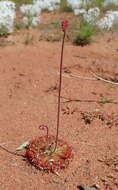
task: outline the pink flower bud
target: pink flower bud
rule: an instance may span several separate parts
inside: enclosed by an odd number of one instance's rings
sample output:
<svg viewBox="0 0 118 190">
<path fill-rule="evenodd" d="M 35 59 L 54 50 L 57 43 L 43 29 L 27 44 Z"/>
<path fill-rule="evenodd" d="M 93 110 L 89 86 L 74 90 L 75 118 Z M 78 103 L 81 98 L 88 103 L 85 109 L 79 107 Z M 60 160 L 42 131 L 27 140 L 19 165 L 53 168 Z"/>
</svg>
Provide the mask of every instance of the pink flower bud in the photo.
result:
<svg viewBox="0 0 118 190">
<path fill-rule="evenodd" d="M 65 20 L 61 22 L 62 30 L 64 33 L 68 27 L 69 23 L 68 24 L 68 20 Z"/>
</svg>

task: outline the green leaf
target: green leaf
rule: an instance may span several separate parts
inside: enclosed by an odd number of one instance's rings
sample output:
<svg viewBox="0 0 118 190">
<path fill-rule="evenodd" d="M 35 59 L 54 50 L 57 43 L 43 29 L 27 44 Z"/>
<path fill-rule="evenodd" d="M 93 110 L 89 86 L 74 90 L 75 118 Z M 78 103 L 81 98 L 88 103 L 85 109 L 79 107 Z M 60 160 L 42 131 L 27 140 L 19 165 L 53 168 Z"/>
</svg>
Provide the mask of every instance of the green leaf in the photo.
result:
<svg viewBox="0 0 118 190">
<path fill-rule="evenodd" d="M 17 146 L 16 151 L 19 151 L 25 148 L 29 145 L 29 141 L 27 141 L 23 143 L 18 147 Z"/>
</svg>

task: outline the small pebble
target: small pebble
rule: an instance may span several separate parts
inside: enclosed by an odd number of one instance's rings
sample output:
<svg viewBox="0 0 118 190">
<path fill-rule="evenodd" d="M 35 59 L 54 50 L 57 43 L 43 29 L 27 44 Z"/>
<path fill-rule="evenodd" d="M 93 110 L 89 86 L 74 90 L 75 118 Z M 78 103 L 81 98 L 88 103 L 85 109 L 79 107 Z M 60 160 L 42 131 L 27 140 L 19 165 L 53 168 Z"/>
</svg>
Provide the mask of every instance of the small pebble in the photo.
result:
<svg viewBox="0 0 118 190">
<path fill-rule="evenodd" d="M 80 190 L 100 190 L 98 186 L 99 185 L 94 185 L 90 187 L 88 187 L 82 184 L 83 185 L 79 185 L 76 187 Z"/>
</svg>

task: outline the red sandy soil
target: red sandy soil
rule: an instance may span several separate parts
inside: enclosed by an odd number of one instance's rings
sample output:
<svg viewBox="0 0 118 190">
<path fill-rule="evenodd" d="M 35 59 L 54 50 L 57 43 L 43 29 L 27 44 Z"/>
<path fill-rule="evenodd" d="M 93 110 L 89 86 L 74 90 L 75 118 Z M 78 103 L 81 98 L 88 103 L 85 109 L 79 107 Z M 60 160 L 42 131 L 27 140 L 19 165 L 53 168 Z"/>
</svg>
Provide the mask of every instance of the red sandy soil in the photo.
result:
<svg viewBox="0 0 118 190">
<path fill-rule="evenodd" d="M 38 129 L 39 125 L 44 124 L 49 127 L 50 134 L 54 135 L 56 133 L 58 82 L 59 61 L 60 57 L 61 42 L 52 42 L 40 41 L 31 45 L 26 45 L 22 43 L 15 42 L 15 44 L 6 46 L 0 48 L 0 145 L 2 146 L 0 149 L 0 190 L 76 190 L 78 184 L 84 184 L 90 186 L 94 184 L 98 184 L 102 190 L 104 190 L 108 183 L 108 190 L 118 190 L 118 179 L 117 175 L 118 169 L 118 125 L 113 124 L 111 127 L 104 122 L 97 118 L 88 124 L 84 122 L 79 111 L 85 111 L 92 112 L 98 109 L 105 114 L 118 113 L 118 84 L 107 83 L 99 80 L 85 80 L 85 77 L 94 77 L 93 72 L 107 80 L 118 82 L 118 34 L 109 32 L 103 35 L 97 36 L 94 43 L 85 47 L 75 46 L 70 42 L 66 42 L 64 52 L 64 71 L 66 76 L 63 77 L 62 94 L 61 113 L 60 132 L 59 137 L 67 141 L 73 147 L 74 157 L 68 168 L 59 172 L 59 176 L 51 173 L 47 174 L 30 166 L 24 161 L 22 157 L 13 155 L 4 150 L 3 147 L 10 151 L 14 151 L 22 143 L 29 140 L 44 133 Z M 113 101 L 98 103 L 103 97 Z M 80 75 L 83 78 L 67 77 L 70 74 Z M 71 101 L 67 102 L 67 99 L 78 99 L 84 101 Z M 13 40 L 12 36 L 8 36 L 10 40 Z M 94 101 L 89 102 L 90 99 Z M 20 34 L 21 42 L 22 39 Z"/>
</svg>

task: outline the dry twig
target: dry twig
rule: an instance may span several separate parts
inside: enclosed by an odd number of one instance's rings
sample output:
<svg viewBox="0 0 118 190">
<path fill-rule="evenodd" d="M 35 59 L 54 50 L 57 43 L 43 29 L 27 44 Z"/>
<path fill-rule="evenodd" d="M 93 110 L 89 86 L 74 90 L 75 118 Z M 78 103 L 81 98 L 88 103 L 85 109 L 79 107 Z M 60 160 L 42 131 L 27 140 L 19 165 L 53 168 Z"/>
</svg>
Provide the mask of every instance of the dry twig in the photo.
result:
<svg viewBox="0 0 118 190">
<path fill-rule="evenodd" d="M 94 73 L 92 72 L 90 73 L 92 73 L 94 77 L 86 77 L 78 75 L 72 74 L 63 74 L 63 77 L 72 78 L 77 78 L 85 80 L 92 80 L 97 81 L 98 80 L 108 83 L 115 85 L 118 85 L 118 83 L 116 82 L 112 82 L 114 81 L 107 80 L 101 77 L 100 77 Z M 59 74 L 59 73 L 58 72 L 58 74 Z"/>
<path fill-rule="evenodd" d="M 60 102 L 62 103 L 75 102 L 92 102 L 99 103 L 99 104 L 104 102 L 101 100 L 96 101 L 98 100 L 91 100 L 87 99 L 89 100 L 85 99 L 86 100 L 78 99 L 72 99 L 65 97 L 61 96 L 61 98 L 65 99 L 67 101 Z M 116 102 L 111 99 L 110 99 L 106 101 L 106 103 L 110 103 L 117 104 L 117 102 Z M 55 94 L 55 96 L 56 96 L 56 95 Z"/>
<path fill-rule="evenodd" d="M 113 82 L 109 80 L 103 79 L 105 78 L 100 77 L 94 73 L 92 71 L 93 76 L 98 80 L 100 80 L 104 82 L 110 83 L 111 84 L 118 85 L 118 83 L 117 82 Z"/>
</svg>

